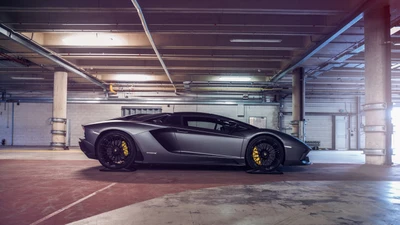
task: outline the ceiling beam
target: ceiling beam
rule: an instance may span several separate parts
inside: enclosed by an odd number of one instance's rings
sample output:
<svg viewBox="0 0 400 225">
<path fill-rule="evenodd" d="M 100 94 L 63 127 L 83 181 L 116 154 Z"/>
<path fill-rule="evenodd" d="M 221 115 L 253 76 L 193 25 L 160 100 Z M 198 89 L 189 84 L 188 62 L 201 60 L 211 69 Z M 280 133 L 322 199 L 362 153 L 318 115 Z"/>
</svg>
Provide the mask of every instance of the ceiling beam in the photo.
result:
<svg viewBox="0 0 400 225">
<path fill-rule="evenodd" d="M 272 82 L 276 82 L 286 75 L 288 73 L 300 66 L 307 60 L 318 52 L 331 42 L 336 38 L 342 34 L 348 29 L 354 25 L 358 22 L 363 18 L 364 11 L 369 8 L 379 0 L 368 0 L 353 12 L 333 31 L 316 44 L 315 46 L 308 50 L 305 54 L 295 61 L 290 64 L 284 69 L 280 72 L 274 75 L 271 79 Z"/>
</svg>

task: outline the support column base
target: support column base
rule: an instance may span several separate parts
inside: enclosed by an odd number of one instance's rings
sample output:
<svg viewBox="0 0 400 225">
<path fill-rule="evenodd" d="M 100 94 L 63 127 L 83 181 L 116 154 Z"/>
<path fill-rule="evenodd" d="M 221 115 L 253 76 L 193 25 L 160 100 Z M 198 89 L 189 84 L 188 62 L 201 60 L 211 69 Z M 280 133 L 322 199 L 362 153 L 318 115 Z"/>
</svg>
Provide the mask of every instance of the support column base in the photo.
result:
<svg viewBox="0 0 400 225">
<path fill-rule="evenodd" d="M 67 150 L 63 147 L 51 147 L 51 150 Z"/>
<path fill-rule="evenodd" d="M 378 156 L 370 155 L 366 155 L 365 158 L 365 163 L 368 165 L 385 165 L 385 156 Z"/>
</svg>

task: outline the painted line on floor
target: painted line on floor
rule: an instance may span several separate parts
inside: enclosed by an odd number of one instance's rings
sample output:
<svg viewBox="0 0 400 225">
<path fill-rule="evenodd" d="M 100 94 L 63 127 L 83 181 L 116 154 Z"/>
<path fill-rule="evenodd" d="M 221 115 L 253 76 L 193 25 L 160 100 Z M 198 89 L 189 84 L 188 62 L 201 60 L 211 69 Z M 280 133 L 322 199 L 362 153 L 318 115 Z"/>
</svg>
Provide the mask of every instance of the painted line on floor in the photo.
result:
<svg viewBox="0 0 400 225">
<path fill-rule="evenodd" d="M 116 184 L 117 183 L 111 183 L 111 184 L 90 194 L 68 205 L 46 216 L 30 224 L 31 225 L 36 225 L 58 214 L 72 207 L 89 198 L 109 188 L 110 188 Z"/>
</svg>

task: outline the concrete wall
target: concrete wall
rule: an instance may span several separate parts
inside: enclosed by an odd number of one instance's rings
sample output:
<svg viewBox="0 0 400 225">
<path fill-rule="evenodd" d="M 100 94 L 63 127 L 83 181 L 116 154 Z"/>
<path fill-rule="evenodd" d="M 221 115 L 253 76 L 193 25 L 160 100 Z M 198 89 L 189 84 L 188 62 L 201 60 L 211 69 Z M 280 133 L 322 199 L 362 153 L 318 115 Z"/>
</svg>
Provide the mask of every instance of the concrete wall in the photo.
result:
<svg viewBox="0 0 400 225">
<path fill-rule="evenodd" d="M 11 133 L 12 127 L 11 129 L 12 117 L 12 104 L 8 103 L 0 103 L 0 144 L 3 139 L 5 139 L 7 145 L 11 144 Z"/>
<path fill-rule="evenodd" d="M 15 105 L 14 145 L 36 145 L 49 146 L 51 139 L 51 126 L 50 119 L 52 116 L 52 104 L 48 103 L 21 103 L 19 106 Z M 248 122 L 250 116 L 261 116 L 267 118 L 267 127 L 275 129 L 278 127 L 278 106 L 256 106 L 246 105 L 243 107 L 244 115 L 238 118 L 238 105 L 162 105 L 162 112 L 178 112 L 185 111 L 204 112 L 217 114 L 245 122 Z M 121 106 L 136 106 L 134 105 L 102 104 L 68 104 L 67 109 L 67 113 L 71 129 L 71 146 L 77 146 L 79 138 L 83 137 L 83 130 L 81 126 L 83 124 L 104 120 L 121 116 Z M 11 138 L 11 128 L 6 128 L 6 116 L 4 112 L 0 117 L 0 134 Z M 141 107 L 147 107 L 145 106 L 135 105 Z M 11 108 L 10 110 L 10 119 L 11 117 Z M 11 142 L 7 142 L 9 145 Z"/>
</svg>

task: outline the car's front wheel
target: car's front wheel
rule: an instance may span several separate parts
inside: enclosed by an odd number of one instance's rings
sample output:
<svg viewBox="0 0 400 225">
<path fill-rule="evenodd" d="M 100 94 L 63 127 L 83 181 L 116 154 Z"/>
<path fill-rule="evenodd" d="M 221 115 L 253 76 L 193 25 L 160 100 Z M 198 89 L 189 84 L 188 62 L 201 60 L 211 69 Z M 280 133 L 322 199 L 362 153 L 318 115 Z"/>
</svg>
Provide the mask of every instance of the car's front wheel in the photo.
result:
<svg viewBox="0 0 400 225">
<path fill-rule="evenodd" d="M 97 157 L 100 163 L 105 167 L 112 170 L 127 168 L 133 164 L 136 154 L 136 147 L 131 137 L 127 134 L 123 132 L 119 131 L 112 131 L 100 136 L 100 138 L 97 143 L 96 148 Z"/>
<path fill-rule="evenodd" d="M 270 171 L 274 170 L 281 165 L 284 159 L 284 149 L 281 143 L 275 138 L 268 136 L 260 136 L 253 139 L 249 144 L 246 150 L 246 159 L 247 165 L 254 169 L 261 169 L 266 171 Z"/>
</svg>

